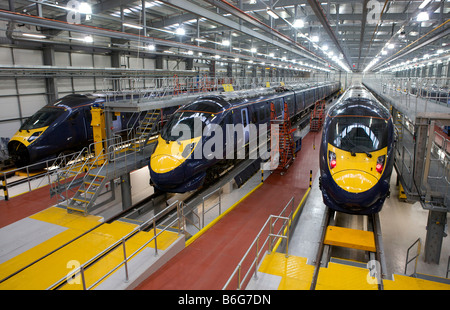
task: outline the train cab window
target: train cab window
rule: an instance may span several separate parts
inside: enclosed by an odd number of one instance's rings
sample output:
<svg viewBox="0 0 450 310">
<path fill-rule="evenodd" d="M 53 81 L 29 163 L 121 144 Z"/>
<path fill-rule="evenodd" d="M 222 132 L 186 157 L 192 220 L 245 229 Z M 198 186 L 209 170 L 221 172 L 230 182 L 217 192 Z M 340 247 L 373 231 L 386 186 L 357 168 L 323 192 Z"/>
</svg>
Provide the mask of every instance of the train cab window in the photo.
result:
<svg viewBox="0 0 450 310">
<path fill-rule="evenodd" d="M 64 109 L 55 107 L 44 107 L 37 112 L 32 116 L 25 121 L 20 128 L 20 130 L 30 130 L 50 126 L 58 117 L 64 113 Z"/>
<path fill-rule="evenodd" d="M 181 138 L 188 138 L 190 139 L 201 136 L 205 127 L 217 114 L 224 111 L 224 107 L 213 100 L 209 100 L 201 99 L 183 107 L 183 110 L 180 110 L 172 115 L 168 122 L 164 127 L 161 133 L 162 138 L 167 141 L 175 141 Z M 187 137 L 185 135 L 189 133 Z"/>
<path fill-rule="evenodd" d="M 337 147 L 346 151 L 358 153 L 365 152 L 371 152 L 382 149 L 387 146 L 387 137 L 388 131 L 387 120 L 371 117 L 363 117 L 341 116 L 333 119 L 329 127 L 328 142 Z"/>
</svg>

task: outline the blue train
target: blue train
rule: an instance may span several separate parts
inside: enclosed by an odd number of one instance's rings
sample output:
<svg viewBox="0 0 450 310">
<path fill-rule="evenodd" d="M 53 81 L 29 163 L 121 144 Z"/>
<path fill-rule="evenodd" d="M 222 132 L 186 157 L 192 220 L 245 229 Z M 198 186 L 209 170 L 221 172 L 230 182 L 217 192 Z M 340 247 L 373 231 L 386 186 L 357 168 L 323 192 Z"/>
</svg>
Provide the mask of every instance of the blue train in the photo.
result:
<svg viewBox="0 0 450 310">
<path fill-rule="evenodd" d="M 323 127 L 320 151 L 320 186 L 324 203 L 333 210 L 352 214 L 372 214 L 380 211 L 386 198 L 389 194 L 389 183 L 394 161 L 394 127 L 390 113 L 368 90 L 361 86 L 355 86 L 349 88 L 335 104 L 329 108 Z"/>
<path fill-rule="evenodd" d="M 336 93 L 340 88 L 340 82 L 327 83 L 323 82 L 314 84 L 300 84 L 287 88 L 281 88 L 271 93 L 264 90 L 255 90 L 249 93 L 242 93 L 241 97 L 238 92 L 228 94 L 204 96 L 198 98 L 193 102 L 179 108 L 164 126 L 158 139 L 158 143 L 151 157 L 149 165 L 152 185 L 157 189 L 163 191 L 181 193 L 194 190 L 202 186 L 205 180 L 214 170 L 214 166 L 223 160 L 217 156 L 210 156 L 202 151 L 214 136 L 212 132 L 202 130 L 208 125 L 212 128 L 219 125 L 221 132 L 226 133 L 226 124 L 241 124 L 242 134 L 233 137 L 234 150 L 236 154 L 238 146 L 249 145 L 249 124 L 270 124 L 270 104 L 274 103 L 277 117 L 282 116 L 284 112 L 284 107 L 286 103 L 291 119 L 302 115 L 313 106 L 316 101 Z M 182 129 L 189 129 L 190 136 L 181 136 Z M 222 147 L 223 158 L 228 158 L 225 154 L 227 147 Z M 201 124 L 200 130 L 193 127 L 196 122 Z M 223 135 L 224 146 L 227 141 L 224 133 Z M 194 156 L 198 151 L 201 156 Z M 211 151 L 216 152 L 213 145 Z"/>
<path fill-rule="evenodd" d="M 8 143 L 8 151 L 11 159 L 17 167 L 21 167 L 41 162 L 55 158 L 61 153 L 70 153 L 78 151 L 87 146 L 93 142 L 93 131 L 91 125 L 92 116 L 91 113 L 91 107 L 95 104 L 102 105 L 105 101 L 105 97 L 98 95 L 90 95 L 72 94 L 63 97 L 51 104 L 46 105 L 26 120 Z M 134 123 L 138 115 L 131 113 L 121 113 L 120 116 L 113 116 L 113 133 L 129 127 Z M 39 169 L 46 166 L 41 167 L 36 165 L 33 169 Z"/>
</svg>

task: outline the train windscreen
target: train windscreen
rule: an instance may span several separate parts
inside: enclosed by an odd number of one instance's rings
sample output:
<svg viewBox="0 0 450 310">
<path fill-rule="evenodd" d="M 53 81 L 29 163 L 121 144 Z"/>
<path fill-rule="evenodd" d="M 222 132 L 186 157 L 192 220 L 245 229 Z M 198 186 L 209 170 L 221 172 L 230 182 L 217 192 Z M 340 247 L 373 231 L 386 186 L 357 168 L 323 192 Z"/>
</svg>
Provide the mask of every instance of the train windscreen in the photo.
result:
<svg viewBox="0 0 450 310">
<path fill-rule="evenodd" d="M 329 127 L 328 142 L 334 146 L 349 152 L 371 152 L 382 149 L 387 146 L 388 134 L 388 127 L 387 120 L 379 118 L 371 117 L 338 116 L 340 117 L 334 117 Z"/>
<path fill-rule="evenodd" d="M 24 122 L 20 128 L 20 130 L 30 130 L 50 126 L 65 110 L 61 108 L 51 107 L 44 107 L 30 117 Z"/>
<path fill-rule="evenodd" d="M 167 141 L 175 141 L 180 139 L 185 140 L 194 138 L 202 135 L 204 127 L 213 114 L 209 113 L 204 113 L 196 111 L 181 111 L 174 114 L 169 121 L 164 127 L 161 133 L 162 138 Z"/>
</svg>

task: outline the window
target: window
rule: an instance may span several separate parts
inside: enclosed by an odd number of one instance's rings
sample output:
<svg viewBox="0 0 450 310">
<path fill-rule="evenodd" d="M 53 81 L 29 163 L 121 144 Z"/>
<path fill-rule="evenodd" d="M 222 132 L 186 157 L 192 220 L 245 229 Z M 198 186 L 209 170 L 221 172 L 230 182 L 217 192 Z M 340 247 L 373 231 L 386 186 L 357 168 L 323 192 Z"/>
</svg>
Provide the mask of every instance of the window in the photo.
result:
<svg viewBox="0 0 450 310">
<path fill-rule="evenodd" d="M 387 137 L 388 133 L 387 128 L 387 121 L 383 119 L 371 117 L 364 117 L 338 116 L 333 119 L 330 124 L 328 136 L 328 141 L 334 146 L 346 151 L 355 152 L 372 152 L 383 148 L 387 146 Z"/>
<path fill-rule="evenodd" d="M 20 130 L 30 130 L 50 126 L 58 117 L 64 113 L 64 109 L 55 107 L 44 107 L 37 112 L 25 121 L 20 128 Z"/>
</svg>

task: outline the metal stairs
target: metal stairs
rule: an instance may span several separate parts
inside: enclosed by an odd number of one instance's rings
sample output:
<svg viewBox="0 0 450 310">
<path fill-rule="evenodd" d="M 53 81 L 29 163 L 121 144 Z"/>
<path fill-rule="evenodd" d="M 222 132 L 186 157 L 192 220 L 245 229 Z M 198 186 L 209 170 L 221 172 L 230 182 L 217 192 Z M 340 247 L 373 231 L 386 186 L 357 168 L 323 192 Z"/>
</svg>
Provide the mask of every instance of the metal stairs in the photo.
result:
<svg viewBox="0 0 450 310">
<path fill-rule="evenodd" d="M 67 206 L 67 210 L 74 211 L 82 212 L 84 214 L 88 214 L 96 205 L 96 200 L 100 194 L 105 185 L 108 181 L 107 177 L 101 173 L 106 164 L 106 160 L 101 167 L 94 170 L 90 173 L 86 173 L 84 177 L 81 185 L 78 189 L 74 196 L 69 200 Z"/>
<path fill-rule="evenodd" d="M 274 103 L 271 101 L 271 125 L 278 124 L 279 128 L 278 137 L 273 137 L 276 139 L 278 138 L 280 158 L 279 156 L 279 164 L 275 171 L 281 171 L 281 175 L 285 172 L 292 163 L 295 158 L 295 144 L 293 134 L 296 130 L 296 128 L 292 128 L 290 119 L 289 115 L 288 106 L 286 102 L 284 104 L 284 111 L 283 115 L 281 119 L 277 119 L 275 109 Z"/>
<path fill-rule="evenodd" d="M 162 109 L 155 109 L 153 110 L 149 110 L 137 128 L 135 136 L 137 138 L 135 142 L 130 145 L 129 150 L 134 151 L 140 151 L 144 147 L 149 144 L 150 137 L 155 134 L 156 134 L 159 129 L 162 118 Z"/>
<path fill-rule="evenodd" d="M 314 132 L 318 132 L 322 127 L 324 121 L 325 115 L 325 100 L 320 100 L 315 103 L 313 112 L 311 113 L 310 124 L 310 131 Z"/>
</svg>

